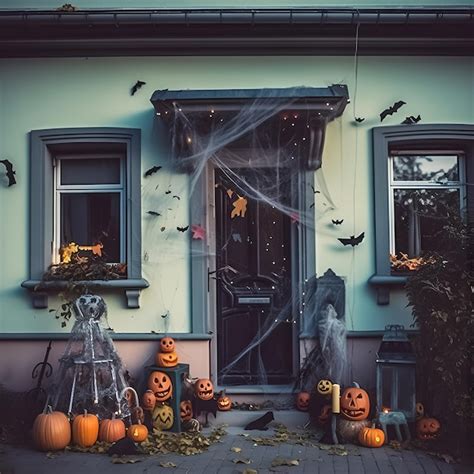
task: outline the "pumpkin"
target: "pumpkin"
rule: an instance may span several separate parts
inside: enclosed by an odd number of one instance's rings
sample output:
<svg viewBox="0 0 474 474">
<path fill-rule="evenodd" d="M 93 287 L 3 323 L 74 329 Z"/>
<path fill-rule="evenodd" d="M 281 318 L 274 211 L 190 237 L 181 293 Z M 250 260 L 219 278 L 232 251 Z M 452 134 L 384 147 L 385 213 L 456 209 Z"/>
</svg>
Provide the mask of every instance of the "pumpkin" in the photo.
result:
<svg viewBox="0 0 474 474">
<path fill-rule="evenodd" d="M 298 410 L 303 411 L 308 411 L 309 404 L 310 398 L 310 394 L 307 392 L 299 392 L 296 397 L 296 406 Z"/>
<path fill-rule="evenodd" d="M 421 440 L 431 440 L 436 438 L 439 434 L 441 427 L 440 423 L 437 419 L 433 418 L 423 417 L 416 422 L 416 427 L 417 437 Z"/>
<path fill-rule="evenodd" d="M 98 438 L 99 430 L 99 421 L 96 415 L 90 414 L 87 413 L 87 410 L 84 410 L 84 414 L 76 416 L 73 421 L 72 430 L 72 436 L 74 443 L 82 447 L 89 447 L 95 444 Z"/>
<path fill-rule="evenodd" d="M 152 390 L 148 390 L 143 394 L 142 399 L 142 406 L 144 410 L 152 411 L 155 407 L 156 402 L 156 398 Z"/>
<path fill-rule="evenodd" d="M 169 353 L 174 352 L 175 348 L 175 342 L 173 338 L 169 337 L 165 337 L 161 339 L 160 344 L 160 352 L 165 353 Z"/>
<path fill-rule="evenodd" d="M 424 406 L 422 403 L 418 402 L 415 407 L 416 416 L 416 420 L 423 418 L 425 413 Z"/>
<path fill-rule="evenodd" d="M 332 407 L 331 405 L 324 405 L 321 410 L 320 414 L 318 417 L 318 422 L 322 425 L 324 425 L 330 420 Z"/>
<path fill-rule="evenodd" d="M 170 377 L 166 373 L 155 371 L 150 374 L 148 381 L 148 388 L 154 392 L 157 401 L 165 401 L 172 397 L 172 389 L 173 389 Z"/>
<path fill-rule="evenodd" d="M 178 357 L 176 353 L 177 352 L 171 352 L 169 353 L 157 353 L 156 355 L 155 362 L 157 366 L 162 367 L 175 367 L 178 363 Z"/>
<path fill-rule="evenodd" d="M 220 393 L 220 394 L 217 400 L 217 407 L 219 411 L 227 411 L 231 410 L 232 406 L 232 402 L 229 396 L 226 395 L 225 390 Z"/>
<path fill-rule="evenodd" d="M 138 424 L 133 424 L 128 427 L 127 432 L 127 437 L 138 443 L 142 442 L 146 440 L 148 436 L 148 428 L 144 425 L 139 422 Z"/>
<path fill-rule="evenodd" d="M 193 415 L 192 404 L 190 400 L 185 400 L 180 402 L 180 416 L 182 421 L 187 421 L 191 419 Z"/>
<path fill-rule="evenodd" d="M 124 438 L 126 434 L 126 430 L 124 422 L 122 420 L 115 417 L 115 414 L 113 414 L 112 419 L 104 419 L 100 422 L 99 427 L 99 441 L 105 441 L 103 442 L 113 443 L 118 440 Z"/>
<path fill-rule="evenodd" d="M 158 404 L 155 408 L 152 415 L 152 422 L 155 429 L 162 430 L 169 430 L 173 426 L 174 420 L 174 416 L 173 411 L 171 407 L 163 403 L 164 404 Z"/>
<path fill-rule="evenodd" d="M 37 416 L 33 425 L 33 439 L 38 449 L 44 451 L 52 451 L 64 449 L 71 441 L 71 427 L 68 419 L 64 413 L 57 411 L 53 412 L 51 406 L 48 406 L 45 412 Z"/>
<path fill-rule="evenodd" d="M 212 399 L 214 395 L 213 386 L 212 382 L 208 379 L 198 379 L 195 384 L 195 392 L 196 396 L 202 400 L 210 400 Z"/>
<path fill-rule="evenodd" d="M 331 380 L 323 379 L 318 382 L 316 389 L 319 394 L 323 396 L 328 396 L 332 394 L 332 384 Z"/>
<path fill-rule="evenodd" d="M 385 439 L 385 435 L 382 429 L 375 428 L 375 424 L 372 424 L 372 427 L 366 427 L 362 429 L 359 433 L 358 438 L 360 444 L 367 447 L 376 448 L 383 446 Z"/>
<path fill-rule="evenodd" d="M 349 443 L 356 444 L 358 441 L 358 437 L 361 430 L 372 425 L 369 420 L 350 420 L 340 417 L 336 417 L 336 431 L 339 438 L 339 442 L 343 443 Z"/>
<path fill-rule="evenodd" d="M 340 407 L 342 415 L 349 420 L 364 420 L 368 417 L 370 409 L 370 402 L 369 397 L 366 391 L 362 389 L 356 384 L 358 386 L 346 388 L 343 392 L 340 401 Z"/>
</svg>

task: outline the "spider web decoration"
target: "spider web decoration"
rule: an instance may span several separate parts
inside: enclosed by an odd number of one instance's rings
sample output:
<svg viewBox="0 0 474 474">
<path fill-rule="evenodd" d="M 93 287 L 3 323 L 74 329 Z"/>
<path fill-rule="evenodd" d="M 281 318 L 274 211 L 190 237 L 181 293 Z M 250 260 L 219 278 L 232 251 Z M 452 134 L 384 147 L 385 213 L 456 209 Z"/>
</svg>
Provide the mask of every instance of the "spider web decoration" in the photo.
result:
<svg viewBox="0 0 474 474">
<path fill-rule="evenodd" d="M 59 360 L 60 366 L 46 403 L 52 405 L 53 410 L 57 410 L 73 415 L 81 413 L 85 410 L 98 415 L 100 419 L 111 418 L 114 413 L 123 418 L 129 417 L 130 413 L 126 399 L 121 397 L 128 385 L 125 380 L 124 371 L 121 360 L 108 333 L 100 322 L 106 318 L 107 308 L 105 302 L 99 295 L 82 295 L 72 303 L 76 320 L 63 356 Z"/>
</svg>

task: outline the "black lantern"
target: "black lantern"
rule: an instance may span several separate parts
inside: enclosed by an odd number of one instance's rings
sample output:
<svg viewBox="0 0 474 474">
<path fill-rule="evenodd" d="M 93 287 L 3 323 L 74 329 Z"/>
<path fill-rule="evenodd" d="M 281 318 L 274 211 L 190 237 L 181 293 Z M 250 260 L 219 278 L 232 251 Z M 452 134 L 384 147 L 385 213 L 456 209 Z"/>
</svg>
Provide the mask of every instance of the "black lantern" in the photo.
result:
<svg viewBox="0 0 474 474">
<path fill-rule="evenodd" d="M 385 329 L 384 335 L 378 351 L 376 360 L 377 366 L 376 376 L 377 396 L 377 408 L 379 412 L 386 411 L 398 411 L 403 412 L 408 421 L 415 421 L 415 415 L 416 398 L 415 381 L 415 375 L 416 359 L 410 342 L 402 325 L 387 325 Z"/>
</svg>

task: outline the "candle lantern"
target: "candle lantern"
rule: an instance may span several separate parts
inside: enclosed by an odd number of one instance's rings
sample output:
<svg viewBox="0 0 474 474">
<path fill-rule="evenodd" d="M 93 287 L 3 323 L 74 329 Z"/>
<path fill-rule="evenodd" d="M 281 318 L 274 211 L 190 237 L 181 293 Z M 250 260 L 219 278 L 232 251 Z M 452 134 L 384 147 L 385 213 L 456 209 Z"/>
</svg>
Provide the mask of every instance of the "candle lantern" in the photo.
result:
<svg viewBox="0 0 474 474">
<path fill-rule="evenodd" d="M 399 325 L 386 325 L 383 338 L 377 354 L 376 367 L 377 409 L 380 413 L 385 410 L 403 412 L 408 421 L 414 421 L 416 413 L 415 369 L 416 365 L 416 359 L 410 342 L 407 336 L 403 326 Z"/>
</svg>

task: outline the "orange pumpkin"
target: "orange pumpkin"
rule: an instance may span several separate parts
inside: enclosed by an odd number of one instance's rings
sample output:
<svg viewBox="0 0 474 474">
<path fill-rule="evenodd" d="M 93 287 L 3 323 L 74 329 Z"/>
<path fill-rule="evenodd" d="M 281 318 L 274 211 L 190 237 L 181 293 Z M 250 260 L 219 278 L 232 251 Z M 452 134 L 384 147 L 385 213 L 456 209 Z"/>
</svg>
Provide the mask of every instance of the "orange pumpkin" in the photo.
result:
<svg viewBox="0 0 474 474">
<path fill-rule="evenodd" d="M 433 418 L 423 417 L 416 422 L 416 427 L 417 437 L 421 440 L 431 440 L 436 438 L 439 434 L 441 427 L 440 423 L 437 419 Z"/>
<path fill-rule="evenodd" d="M 192 405 L 191 401 L 187 400 L 185 400 L 180 402 L 180 416 L 182 421 L 188 421 L 192 418 L 193 414 Z"/>
<path fill-rule="evenodd" d="M 354 387 L 348 387 L 343 392 L 340 401 L 340 407 L 342 415 L 349 420 L 357 421 L 364 420 L 368 417 L 370 409 L 370 401 L 367 392 L 358 386 Z"/>
<path fill-rule="evenodd" d="M 156 398 L 153 391 L 152 390 L 148 390 L 143 394 L 142 399 L 142 406 L 144 410 L 151 411 L 155 408 L 156 400 Z"/>
<path fill-rule="evenodd" d="M 169 337 L 165 337 L 161 339 L 160 344 L 160 352 L 165 353 L 170 353 L 175 351 L 175 342 L 173 338 Z"/>
<path fill-rule="evenodd" d="M 296 407 L 301 411 L 308 411 L 309 404 L 310 398 L 310 394 L 307 392 L 302 391 L 304 392 L 299 392 L 296 396 Z"/>
<path fill-rule="evenodd" d="M 174 416 L 173 409 L 169 406 L 163 403 L 164 404 L 158 404 L 155 408 L 152 415 L 152 419 L 153 427 L 159 430 L 168 430 L 172 428 L 174 421 Z"/>
<path fill-rule="evenodd" d="M 226 395 L 225 390 L 220 393 L 220 395 L 217 400 L 217 406 L 219 411 L 228 411 L 232 409 L 232 402 L 229 396 Z"/>
<path fill-rule="evenodd" d="M 179 364 L 178 363 L 178 357 L 176 352 L 172 352 L 168 353 L 157 353 L 156 356 L 155 361 L 157 366 L 162 367 L 174 367 Z"/>
<path fill-rule="evenodd" d="M 38 449 L 44 451 L 49 451 L 62 450 L 70 443 L 71 437 L 71 427 L 68 418 L 62 412 L 56 411 L 52 411 L 51 406 L 48 406 L 45 412 L 37 416 L 33 425 L 33 440 Z"/>
<path fill-rule="evenodd" d="M 322 425 L 324 425 L 330 420 L 332 407 L 331 405 L 324 405 L 321 410 L 320 414 L 318 417 L 318 422 Z"/>
<path fill-rule="evenodd" d="M 148 381 L 148 388 L 154 392 L 157 401 L 165 401 L 171 398 L 173 389 L 170 377 L 165 373 L 159 371 L 155 371 L 150 374 Z"/>
<path fill-rule="evenodd" d="M 133 424 L 128 427 L 127 432 L 127 436 L 135 442 L 141 443 L 142 442 L 146 440 L 148 436 L 148 431 L 147 427 L 139 422 L 138 424 Z"/>
<path fill-rule="evenodd" d="M 82 447 L 89 447 L 95 444 L 98 438 L 99 430 L 99 421 L 96 415 L 90 414 L 87 413 L 87 410 L 84 410 L 84 414 L 80 415 L 77 415 L 74 419 L 72 427 L 72 436 L 74 443 Z"/>
<path fill-rule="evenodd" d="M 213 398 L 214 394 L 213 386 L 212 382 L 208 379 L 198 379 L 195 384 L 195 393 L 197 397 L 203 400 L 210 400 Z"/>
<path fill-rule="evenodd" d="M 385 441 L 385 435 L 383 430 L 375 428 L 375 426 L 373 423 L 372 427 L 366 427 L 361 429 L 358 436 L 359 443 L 363 446 L 374 448 L 382 447 Z"/>
<path fill-rule="evenodd" d="M 324 396 L 328 396 L 332 394 L 332 384 L 331 380 L 323 379 L 318 382 L 318 383 L 316 387 L 317 392 L 321 395 Z"/>
<path fill-rule="evenodd" d="M 120 439 L 124 438 L 126 434 L 126 430 L 124 422 L 120 419 L 116 418 L 114 413 L 112 419 L 105 419 L 100 422 L 99 429 L 99 441 L 103 441 L 105 442 L 112 443 Z"/>
</svg>

